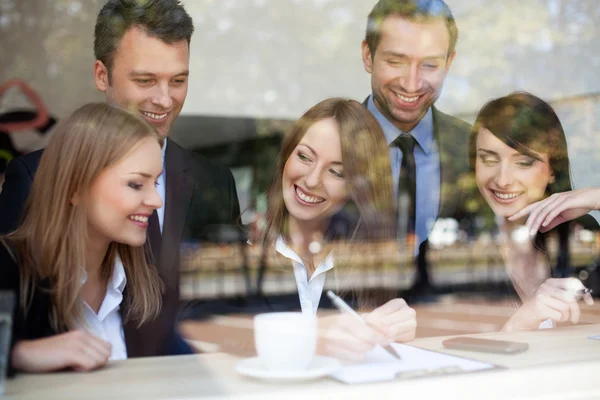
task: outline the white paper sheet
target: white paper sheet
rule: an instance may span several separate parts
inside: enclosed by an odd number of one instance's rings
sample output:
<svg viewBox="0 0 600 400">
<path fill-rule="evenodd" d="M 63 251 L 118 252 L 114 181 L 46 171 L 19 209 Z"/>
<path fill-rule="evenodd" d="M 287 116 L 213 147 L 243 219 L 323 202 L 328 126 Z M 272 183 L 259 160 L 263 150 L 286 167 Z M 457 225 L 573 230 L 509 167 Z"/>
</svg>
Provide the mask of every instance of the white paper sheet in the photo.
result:
<svg viewBox="0 0 600 400">
<path fill-rule="evenodd" d="M 379 347 L 371 351 L 364 362 L 360 364 L 343 366 L 340 370 L 330 376 L 345 383 L 362 383 L 386 381 L 392 380 L 399 376 L 404 378 L 462 372 L 469 372 L 495 368 L 493 364 L 486 363 L 426 350 L 403 344 L 392 343 L 393 348 L 401 355 L 401 360 L 396 359 Z"/>
</svg>

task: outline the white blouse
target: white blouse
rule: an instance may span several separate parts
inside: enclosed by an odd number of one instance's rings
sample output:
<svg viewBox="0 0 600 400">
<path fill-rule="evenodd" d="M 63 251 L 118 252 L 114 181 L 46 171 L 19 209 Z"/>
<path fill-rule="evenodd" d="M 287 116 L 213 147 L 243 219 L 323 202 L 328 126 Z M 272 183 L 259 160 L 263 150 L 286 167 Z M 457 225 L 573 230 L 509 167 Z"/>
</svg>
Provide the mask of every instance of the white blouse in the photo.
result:
<svg viewBox="0 0 600 400">
<path fill-rule="evenodd" d="M 121 316 L 119 312 L 121 303 L 123 299 L 123 292 L 126 285 L 126 277 L 123 264 L 118 254 L 115 260 L 113 275 L 108 285 L 105 297 L 97 314 L 94 311 L 88 304 L 84 302 L 84 315 L 87 325 L 86 327 L 81 327 L 99 338 L 108 342 L 112 345 L 112 349 L 110 360 L 118 360 L 127 359 L 127 353 Z M 82 284 L 88 279 L 85 273 Z"/>
<path fill-rule="evenodd" d="M 310 279 L 307 278 L 307 273 L 306 268 L 302 260 L 295 251 L 288 247 L 281 235 L 277 240 L 275 248 L 278 253 L 291 260 L 293 267 L 302 313 L 310 315 L 316 315 L 318 307 L 325 283 L 326 273 L 334 267 L 334 261 L 331 253 L 322 261 L 318 265 Z"/>
</svg>

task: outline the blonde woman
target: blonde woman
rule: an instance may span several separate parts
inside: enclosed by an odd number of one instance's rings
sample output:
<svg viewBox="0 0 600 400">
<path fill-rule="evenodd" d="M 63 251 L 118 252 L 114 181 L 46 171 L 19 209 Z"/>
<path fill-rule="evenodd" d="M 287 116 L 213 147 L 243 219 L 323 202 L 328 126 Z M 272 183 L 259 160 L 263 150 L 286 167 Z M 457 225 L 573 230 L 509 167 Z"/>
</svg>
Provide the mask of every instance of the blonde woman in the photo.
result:
<svg viewBox="0 0 600 400">
<path fill-rule="evenodd" d="M 395 239 L 395 219 L 392 176 L 389 164 L 389 152 L 384 135 L 377 121 L 367 109 L 354 100 L 331 98 L 316 104 L 298 120 L 283 141 L 276 168 L 274 181 L 269 190 L 266 214 L 258 243 L 268 252 L 275 251 L 284 268 L 291 264 L 296 282 L 300 307 L 304 314 L 316 315 L 319 306 L 328 301 L 323 294 L 325 280 L 330 278 L 346 284 L 346 295 L 358 298 L 359 305 L 369 301 L 361 296 L 361 275 L 336 262 L 336 257 L 357 251 L 355 246 L 346 246 L 341 255 L 335 244 L 341 240 L 357 244 L 366 244 Z M 321 352 L 349 361 L 359 361 L 377 344 L 386 344 L 393 341 L 408 341 L 414 338 L 416 326 L 415 312 L 401 299 L 392 299 L 364 316 L 376 330 L 358 324 L 352 318 L 338 317 L 321 319 L 320 323 L 326 330 L 320 345 Z M 383 303 L 386 299 L 377 299 L 375 305 Z"/>
<path fill-rule="evenodd" d="M 10 364 L 11 371 L 45 372 L 70 368 L 80 371 L 88 371 L 102 366 L 110 359 L 127 359 L 127 345 L 122 323 L 132 321 L 139 325 L 156 317 L 161 309 L 162 283 L 154 267 L 147 262 L 149 252 L 144 247 L 149 215 L 162 204 L 155 185 L 162 168 L 161 149 L 156 131 L 140 117 L 117 107 L 106 104 L 87 104 L 60 123 L 43 155 L 28 199 L 21 226 L 15 231 L 3 237 L 0 243 L 0 289 L 13 290 L 16 294 Z"/>
</svg>

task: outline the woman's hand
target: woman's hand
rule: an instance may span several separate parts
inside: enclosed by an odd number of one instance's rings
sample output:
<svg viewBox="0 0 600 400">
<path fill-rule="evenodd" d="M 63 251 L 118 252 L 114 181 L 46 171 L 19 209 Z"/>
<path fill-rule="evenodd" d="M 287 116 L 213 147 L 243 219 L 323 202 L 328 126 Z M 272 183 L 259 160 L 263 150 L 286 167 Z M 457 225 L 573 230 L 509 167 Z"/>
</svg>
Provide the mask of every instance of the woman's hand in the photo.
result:
<svg viewBox="0 0 600 400">
<path fill-rule="evenodd" d="M 105 366 L 111 354 L 111 344 L 83 330 L 76 330 L 46 338 L 33 340 L 24 340 L 16 343 L 12 352 L 12 365 L 19 370 L 29 372 L 49 372 L 72 367 L 76 371 L 89 371 Z"/>
<path fill-rule="evenodd" d="M 532 204 L 508 218 L 511 222 L 529 215 L 526 225 L 529 231 L 532 235 L 538 232 L 545 232 L 550 230 L 556 226 L 584 215 L 591 211 L 600 209 L 600 188 L 586 188 L 560 193 L 556 193 L 543 200 Z"/>
<path fill-rule="evenodd" d="M 580 311 L 578 301 L 582 297 L 586 303 L 590 305 L 594 303 L 591 294 L 587 293 L 582 296 L 580 293 L 585 287 L 577 278 L 549 278 L 540 286 L 533 297 L 525 302 L 519 309 L 507 322 L 503 328 L 504 331 L 532 330 L 537 328 L 544 321 L 549 319 L 555 322 L 563 322 L 570 321 L 575 324 L 579 321 Z"/>
<path fill-rule="evenodd" d="M 406 302 L 400 298 L 396 298 L 384 304 L 365 316 L 365 319 L 369 325 L 373 326 L 386 333 L 388 338 L 395 342 L 406 342 L 414 339 L 416 331 L 416 313 L 414 309 L 408 306 Z"/>
<path fill-rule="evenodd" d="M 403 299 L 394 299 L 362 317 L 368 325 L 362 323 L 349 315 L 341 314 L 319 319 L 319 328 L 320 332 L 317 352 L 321 354 L 332 356 L 346 362 L 353 363 L 361 362 L 369 351 L 378 345 L 386 345 L 395 341 L 409 341 L 414 339 L 416 328 L 416 314 L 414 309 L 410 308 Z"/>
</svg>

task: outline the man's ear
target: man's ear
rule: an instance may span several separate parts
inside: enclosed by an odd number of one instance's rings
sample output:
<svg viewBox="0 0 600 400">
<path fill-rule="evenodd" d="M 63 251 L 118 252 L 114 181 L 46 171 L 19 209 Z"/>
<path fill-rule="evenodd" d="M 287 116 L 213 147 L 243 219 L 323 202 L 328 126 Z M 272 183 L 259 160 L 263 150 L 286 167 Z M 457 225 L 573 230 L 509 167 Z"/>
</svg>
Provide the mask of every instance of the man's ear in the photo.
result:
<svg viewBox="0 0 600 400">
<path fill-rule="evenodd" d="M 106 67 L 102 61 L 96 60 L 94 64 L 94 79 L 98 90 L 105 93 L 109 86 L 108 71 Z"/>
<path fill-rule="evenodd" d="M 371 52 L 367 43 L 365 39 L 362 42 L 362 58 L 364 67 L 366 71 L 370 74 L 372 73 L 373 65 L 373 60 Z"/>
<path fill-rule="evenodd" d="M 456 51 L 453 51 L 452 53 L 448 55 L 446 63 L 446 67 L 445 68 L 446 72 L 448 72 L 453 61 L 455 57 L 456 53 Z"/>
</svg>

